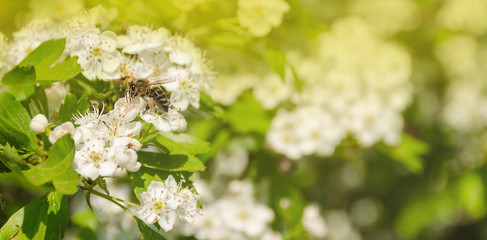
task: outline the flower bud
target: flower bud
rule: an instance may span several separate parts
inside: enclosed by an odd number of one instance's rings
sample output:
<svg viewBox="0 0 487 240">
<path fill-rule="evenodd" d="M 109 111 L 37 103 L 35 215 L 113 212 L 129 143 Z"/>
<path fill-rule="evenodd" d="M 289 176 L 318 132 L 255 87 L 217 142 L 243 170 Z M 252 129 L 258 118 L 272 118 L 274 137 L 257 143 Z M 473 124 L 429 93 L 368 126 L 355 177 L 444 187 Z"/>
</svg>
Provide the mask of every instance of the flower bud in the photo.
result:
<svg viewBox="0 0 487 240">
<path fill-rule="evenodd" d="M 53 144 L 60 138 L 66 134 L 72 134 L 74 131 L 74 124 L 68 121 L 58 126 L 50 133 L 49 137 L 48 137 L 50 142 Z"/>
<path fill-rule="evenodd" d="M 48 124 L 48 121 L 45 115 L 41 114 L 37 114 L 39 115 L 34 116 L 30 122 L 29 126 L 32 131 L 36 134 L 40 134 L 40 133 L 44 132 L 44 131 Z"/>
</svg>

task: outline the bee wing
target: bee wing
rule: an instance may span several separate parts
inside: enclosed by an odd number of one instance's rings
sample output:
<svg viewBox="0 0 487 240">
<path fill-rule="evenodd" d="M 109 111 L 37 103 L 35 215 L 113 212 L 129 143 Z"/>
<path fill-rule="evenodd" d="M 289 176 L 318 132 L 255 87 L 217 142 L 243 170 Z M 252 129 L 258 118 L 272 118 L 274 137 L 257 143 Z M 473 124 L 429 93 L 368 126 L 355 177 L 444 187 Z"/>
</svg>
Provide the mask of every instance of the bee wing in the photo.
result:
<svg viewBox="0 0 487 240">
<path fill-rule="evenodd" d="M 175 79 L 167 77 L 166 75 L 166 71 L 164 70 L 156 70 L 145 78 L 146 79 L 150 82 L 150 85 L 158 85 L 162 84 L 171 83 L 175 81 Z"/>
</svg>

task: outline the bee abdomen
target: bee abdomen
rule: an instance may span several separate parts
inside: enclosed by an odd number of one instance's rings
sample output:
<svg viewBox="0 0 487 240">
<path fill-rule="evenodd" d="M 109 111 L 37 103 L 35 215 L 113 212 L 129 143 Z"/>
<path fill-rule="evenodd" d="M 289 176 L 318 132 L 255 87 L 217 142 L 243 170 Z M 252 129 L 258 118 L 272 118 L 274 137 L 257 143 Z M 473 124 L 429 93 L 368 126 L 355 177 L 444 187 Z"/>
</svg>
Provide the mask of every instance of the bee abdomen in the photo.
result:
<svg viewBox="0 0 487 240">
<path fill-rule="evenodd" d="M 155 87 L 150 90 L 150 96 L 152 97 L 156 104 L 159 109 L 165 112 L 167 112 L 169 108 L 169 101 L 168 99 L 162 90 L 158 87 Z"/>
</svg>

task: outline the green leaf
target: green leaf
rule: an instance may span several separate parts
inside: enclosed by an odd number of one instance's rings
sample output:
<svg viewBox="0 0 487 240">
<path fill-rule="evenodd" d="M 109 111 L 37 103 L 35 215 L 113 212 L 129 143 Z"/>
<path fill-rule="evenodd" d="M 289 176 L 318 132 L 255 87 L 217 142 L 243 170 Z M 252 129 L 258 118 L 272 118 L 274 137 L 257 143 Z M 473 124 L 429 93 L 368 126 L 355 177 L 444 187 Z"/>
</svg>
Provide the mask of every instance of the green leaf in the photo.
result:
<svg viewBox="0 0 487 240">
<path fill-rule="evenodd" d="M 274 72 L 280 76 L 282 81 L 284 81 L 286 60 L 284 54 L 281 52 L 272 48 L 267 48 L 266 51 L 267 62 Z"/>
<path fill-rule="evenodd" d="M 56 65 L 52 66 L 62 55 L 67 41 L 64 39 L 54 39 L 44 42 L 34 50 L 17 66 L 9 72 L 2 78 L 2 82 L 6 84 L 16 85 L 21 84 L 31 83 L 35 81 L 59 81 L 72 78 L 80 73 L 81 69 L 77 62 L 77 57 L 72 57 L 67 59 L 63 62 Z"/>
<path fill-rule="evenodd" d="M 73 121 L 72 118 L 73 114 L 77 114 L 76 113 L 85 111 L 89 106 L 89 102 L 87 98 L 86 97 L 82 97 L 78 100 L 77 100 L 75 95 L 70 93 L 70 94 L 66 95 L 64 102 L 61 106 L 59 112 L 59 119 L 60 123 L 63 123 L 67 121 Z"/>
<path fill-rule="evenodd" d="M 8 85 L 9 89 L 9 93 L 13 95 L 17 101 L 24 101 L 31 97 L 35 92 L 35 83 L 30 83 L 32 84 L 16 85 Z"/>
<path fill-rule="evenodd" d="M 54 212 L 55 214 L 58 213 L 61 208 L 63 196 L 62 194 L 54 192 L 52 192 L 47 195 L 48 203 L 49 201 L 49 206 L 48 213 Z"/>
<path fill-rule="evenodd" d="M 46 93 L 45 92 L 45 88 L 41 86 L 34 87 L 35 89 L 35 93 L 32 98 L 30 103 L 29 104 L 29 109 L 32 117 L 38 114 L 44 114 L 49 120 L 49 112 Z"/>
<path fill-rule="evenodd" d="M 56 191 L 68 195 L 76 193 L 79 189 L 77 187 L 81 180 L 78 176 L 77 172 L 73 169 L 67 169 L 69 170 L 53 178 L 52 182 Z"/>
<path fill-rule="evenodd" d="M 89 229 L 93 231 L 97 230 L 99 225 L 97 217 L 94 211 L 89 210 L 89 209 L 84 208 L 82 209 L 77 211 L 72 215 L 71 220 L 75 225 Z"/>
<path fill-rule="evenodd" d="M 483 184 L 482 178 L 479 174 L 475 172 L 471 172 L 463 176 L 460 180 L 458 184 L 458 195 L 460 203 L 468 214 L 475 219 L 481 219 L 485 216 L 487 211 L 487 207 L 485 201 L 485 195 L 486 197 L 484 182 Z"/>
<path fill-rule="evenodd" d="M 163 236 L 146 225 L 142 220 L 138 219 L 136 219 L 141 235 L 141 239 L 154 240 L 167 240 Z"/>
<path fill-rule="evenodd" d="M 27 84 L 31 84 L 35 82 L 36 78 L 36 73 L 35 69 L 33 65 L 28 65 L 24 66 L 17 66 L 5 74 L 2 78 L 2 83 L 5 84 L 12 85 Z"/>
<path fill-rule="evenodd" d="M 36 186 L 39 186 L 46 183 L 52 181 L 56 177 L 61 175 L 65 173 L 71 166 L 75 151 L 74 147 L 74 143 L 70 135 L 66 135 L 59 139 L 51 146 L 50 151 L 49 158 L 44 162 L 28 170 L 22 172 L 29 182 Z M 66 179 L 67 175 L 57 180 L 72 180 L 72 177 Z"/>
<path fill-rule="evenodd" d="M 23 106 L 19 102 L 15 100 L 13 96 L 6 93 L 0 95 L 0 143 L 4 145 L 7 141 L 14 147 L 19 150 L 27 152 L 35 150 L 39 148 L 36 142 L 36 138 L 35 134 L 31 131 L 29 126 L 31 119 L 29 115 Z"/>
<path fill-rule="evenodd" d="M 382 151 L 389 155 L 396 161 L 401 163 L 405 166 L 412 172 L 416 174 L 420 174 L 423 173 L 423 161 L 421 156 L 427 153 L 429 148 L 427 143 L 417 139 L 403 133 L 401 144 L 398 146 L 392 148 L 386 147 L 388 148 L 382 148 Z"/>
<path fill-rule="evenodd" d="M 52 67 L 44 71 L 42 69 L 38 72 L 37 77 L 37 81 L 60 81 L 70 79 L 74 77 L 80 73 L 81 72 L 81 68 L 77 63 L 77 57 L 72 57 L 67 59 L 63 62 Z"/>
<path fill-rule="evenodd" d="M 108 195 L 110 195 L 107 185 L 107 184 L 104 178 L 100 178 L 96 179 L 96 184 Z"/>
<path fill-rule="evenodd" d="M 18 171 L 16 172 L 20 174 L 20 170 L 25 170 L 29 168 L 29 166 L 24 162 L 22 158 L 18 153 L 16 149 L 12 147 L 8 144 L 6 144 L 3 148 L 3 150 L 0 154 L 0 161 L 8 168 L 13 171 Z"/>
<path fill-rule="evenodd" d="M 188 172 L 201 171 L 205 171 L 205 166 L 199 159 L 194 156 L 180 155 L 171 155 L 159 153 L 147 152 L 138 152 L 138 159 L 144 167 L 164 171 L 184 171 Z"/>
<path fill-rule="evenodd" d="M 271 118 L 269 114 L 255 99 L 251 94 L 247 92 L 228 110 L 227 114 L 227 118 L 230 124 L 237 132 L 246 133 L 254 132 L 264 134 L 266 133 L 269 126 Z"/>
<path fill-rule="evenodd" d="M 5 225 L 0 230 L 0 239 L 12 239 L 19 240 L 30 239 L 34 240 L 51 239 L 63 239 L 67 226 L 69 218 L 68 215 L 68 204 L 66 196 L 46 194 L 22 208 L 12 215 Z M 50 202 L 48 199 L 48 195 L 51 200 Z"/>
<path fill-rule="evenodd" d="M 62 54 L 64 50 L 66 44 L 66 40 L 64 39 L 54 39 L 46 41 L 41 44 L 26 57 L 19 65 L 20 66 L 34 65 L 37 70 L 44 69 L 48 69 Z"/>
<path fill-rule="evenodd" d="M 6 173 L 11 172 L 11 171 L 8 167 L 4 165 L 2 161 L 0 161 L 0 173 Z M 1 160 L 1 155 L 0 158 Z"/>
<path fill-rule="evenodd" d="M 210 150 L 210 147 L 208 142 L 199 139 L 190 135 L 182 133 L 177 134 L 169 132 L 161 132 L 159 136 L 156 139 L 156 143 L 160 144 L 169 150 L 170 154 L 199 154 L 204 153 Z"/>
</svg>

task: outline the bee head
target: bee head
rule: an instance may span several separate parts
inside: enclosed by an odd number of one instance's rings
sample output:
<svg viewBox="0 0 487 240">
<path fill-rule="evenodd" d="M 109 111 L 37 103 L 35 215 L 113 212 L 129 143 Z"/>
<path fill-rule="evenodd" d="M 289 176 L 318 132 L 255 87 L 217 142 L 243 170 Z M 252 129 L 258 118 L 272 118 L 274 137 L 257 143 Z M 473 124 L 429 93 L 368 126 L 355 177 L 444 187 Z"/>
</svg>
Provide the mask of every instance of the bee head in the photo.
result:
<svg viewBox="0 0 487 240">
<path fill-rule="evenodd" d="M 130 96 L 133 98 L 137 95 L 137 90 L 136 85 L 132 82 L 131 81 L 128 85 L 129 89 L 128 88 Z"/>
</svg>

